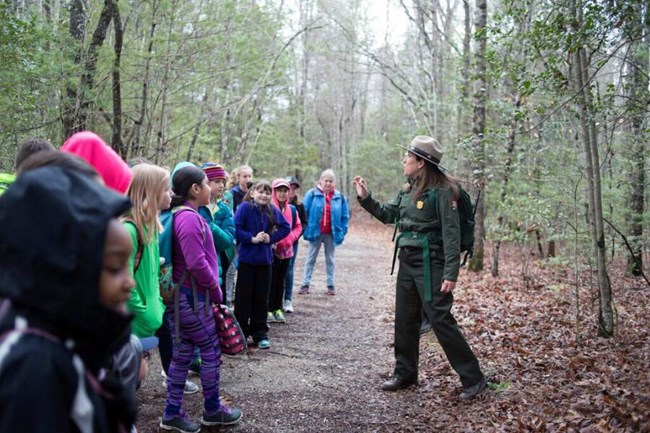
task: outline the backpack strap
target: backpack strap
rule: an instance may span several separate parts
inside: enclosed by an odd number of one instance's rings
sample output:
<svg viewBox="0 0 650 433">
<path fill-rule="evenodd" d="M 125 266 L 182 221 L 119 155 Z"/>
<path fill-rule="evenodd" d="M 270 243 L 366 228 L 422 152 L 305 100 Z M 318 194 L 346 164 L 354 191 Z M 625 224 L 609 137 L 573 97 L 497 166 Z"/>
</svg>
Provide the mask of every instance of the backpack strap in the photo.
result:
<svg viewBox="0 0 650 433">
<path fill-rule="evenodd" d="M 289 204 L 292 216 L 292 229 L 295 228 L 296 223 L 297 211 L 295 206 L 291 204 Z"/>
<path fill-rule="evenodd" d="M 123 221 L 132 224 L 135 229 L 136 233 L 137 248 L 134 260 L 134 266 L 133 275 L 135 275 L 140 265 L 143 253 L 144 243 L 142 235 L 133 219 L 128 217 L 123 219 Z"/>
</svg>

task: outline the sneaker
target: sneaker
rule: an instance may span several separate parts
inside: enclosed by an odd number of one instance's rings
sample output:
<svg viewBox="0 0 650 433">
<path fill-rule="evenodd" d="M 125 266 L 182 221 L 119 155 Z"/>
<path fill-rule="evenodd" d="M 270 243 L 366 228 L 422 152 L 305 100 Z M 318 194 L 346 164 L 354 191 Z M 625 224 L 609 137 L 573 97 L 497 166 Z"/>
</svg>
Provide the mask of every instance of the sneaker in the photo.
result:
<svg viewBox="0 0 650 433">
<path fill-rule="evenodd" d="M 336 291 L 334 286 L 327 286 L 327 294 L 331 296 L 332 296 L 336 295 Z"/>
<path fill-rule="evenodd" d="M 261 349 L 269 349 L 270 347 L 270 342 L 266 339 L 261 339 L 257 344 L 258 348 Z"/>
<path fill-rule="evenodd" d="M 192 382 L 188 380 L 186 380 L 184 388 L 184 394 L 189 395 L 199 392 L 199 388 L 198 385 L 197 385 Z M 167 388 L 167 380 L 166 377 L 163 381 L 163 387 Z"/>
<path fill-rule="evenodd" d="M 294 311 L 293 305 L 291 300 L 284 300 L 283 305 L 283 309 L 285 313 L 293 313 Z"/>
<path fill-rule="evenodd" d="M 466 401 L 470 400 L 474 398 L 483 392 L 487 387 L 488 382 L 486 378 L 482 377 L 480 381 L 474 385 L 464 388 L 463 389 L 459 397 L 460 400 Z"/>
<path fill-rule="evenodd" d="M 310 289 L 309 285 L 303 285 L 299 290 L 298 294 L 302 295 L 304 294 L 308 294 L 310 293 Z"/>
<path fill-rule="evenodd" d="M 281 309 L 278 309 L 273 313 L 275 318 L 275 322 L 280 323 L 285 323 L 286 321 L 286 319 Z"/>
<path fill-rule="evenodd" d="M 193 362 L 190 366 L 189 370 L 188 371 L 188 376 L 191 377 L 200 377 L 200 363 Z"/>
<path fill-rule="evenodd" d="M 201 420 L 201 424 L 208 426 L 223 425 L 230 425 L 237 424 L 242 418 L 242 413 L 240 409 L 234 408 L 229 408 L 222 404 L 220 408 L 212 415 L 208 415 L 204 410 L 203 416 Z"/>
<path fill-rule="evenodd" d="M 267 314 L 267 323 L 274 323 L 276 322 L 276 318 L 274 314 L 274 313 L 269 311 Z"/>
<path fill-rule="evenodd" d="M 163 417 L 161 420 L 160 427 L 165 430 L 174 431 L 182 433 L 196 433 L 200 432 L 200 425 L 191 421 L 183 414 L 179 416 L 168 420 Z"/>
</svg>

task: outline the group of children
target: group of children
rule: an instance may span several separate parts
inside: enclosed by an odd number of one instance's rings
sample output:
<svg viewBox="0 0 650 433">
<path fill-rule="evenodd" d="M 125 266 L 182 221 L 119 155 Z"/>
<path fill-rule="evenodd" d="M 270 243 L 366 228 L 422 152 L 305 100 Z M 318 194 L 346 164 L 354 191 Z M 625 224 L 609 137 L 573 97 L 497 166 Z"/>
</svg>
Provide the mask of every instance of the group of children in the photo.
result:
<svg viewBox="0 0 650 433">
<path fill-rule="evenodd" d="M 130 428 L 135 424 L 134 395 L 116 396 L 130 385 L 109 378 L 125 379 L 124 371 L 136 369 L 133 384 L 146 376 L 146 355 L 141 344 L 156 335 L 168 393 L 160 427 L 181 432 L 199 432 L 200 424 L 190 420 L 182 410 L 183 393 L 199 391 L 186 377 L 191 368 L 200 375 L 204 398 L 203 426 L 236 424 L 242 417 L 241 410 L 224 406 L 219 397 L 220 350 L 211 303 L 231 304 L 244 333 L 261 349 L 269 349 L 269 322 L 285 322 L 285 312 L 292 312 L 293 264 L 306 215 L 296 195 L 297 179 L 290 177 L 252 183 L 253 171 L 249 166 L 239 167 L 231 177 L 220 164 L 206 163 L 199 167 L 188 162 L 179 163 L 170 174 L 169 170 L 143 161 L 129 166 L 95 133 L 83 132 L 71 136 L 59 151 L 50 146 L 32 146 L 29 157 L 17 167 L 18 177 L 0 198 L 0 296 L 3 300 L 0 320 L 0 431 L 119 431 L 118 425 Z M 51 392 L 65 408 L 51 426 L 47 417 L 27 416 L 23 411 L 34 406 L 31 393 L 22 393 L 25 401 L 10 394 L 25 381 L 57 387 L 60 373 L 46 372 L 26 378 L 39 368 L 30 365 L 44 357 L 55 361 L 50 367 L 64 369 L 64 387 Z M 171 224 L 171 262 L 178 293 L 174 302 L 164 304 L 159 289 L 162 255 L 158 238 L 164 225 Z M 95 409 L 85 414 L 79 400 L 80 388 Z M 72 387 L 75 377 L 86 386 Z M 8 417 L 8 408 L 19 408 Z M 55 410 L 47 403 L 42 410 Z"/>
</svg>

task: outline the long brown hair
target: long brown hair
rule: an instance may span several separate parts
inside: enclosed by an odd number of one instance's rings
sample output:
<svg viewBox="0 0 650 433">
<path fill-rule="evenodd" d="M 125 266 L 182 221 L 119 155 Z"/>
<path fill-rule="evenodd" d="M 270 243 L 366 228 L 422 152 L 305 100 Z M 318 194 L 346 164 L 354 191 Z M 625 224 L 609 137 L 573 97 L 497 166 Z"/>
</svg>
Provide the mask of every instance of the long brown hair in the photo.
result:
<svg viewBox="0 0 650 433">
<path fill-rule="evenodd" d="M 449 186 L 452 191 L 454 199 L 458 199 L 459 193 L 456 179 L 444 172 L 436 165 L 424 160 L 425 162 L 421 175 L 421 176 L 415 179 L 411 193 L 412 198 L 416 199 L 423 195 L 426 190 L 430 188 L 442 188 Z M 423 159 L 414 154 L 412 155 L 419 161 Z"/>
</svg>

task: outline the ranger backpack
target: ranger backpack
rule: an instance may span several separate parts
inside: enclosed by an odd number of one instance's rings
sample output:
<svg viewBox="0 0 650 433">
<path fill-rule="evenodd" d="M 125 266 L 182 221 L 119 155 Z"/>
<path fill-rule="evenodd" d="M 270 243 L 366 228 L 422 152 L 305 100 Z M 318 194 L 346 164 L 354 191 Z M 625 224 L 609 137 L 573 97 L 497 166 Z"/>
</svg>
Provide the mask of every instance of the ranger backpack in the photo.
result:
<svg viewBox="0 0 650 433">
<path fill-rule="evenodd" d="M 473 204 L 469 195 L 462 187 L 459 183 L 458 185 L 459 195 L 457 201 L 457 207 L 459 216 L 460 228 L 460 252 L 465 254 L 460 266 L 464 266 L 469 258 L 473 257 L 473 250 L 475 239 L 474 233 L 475 225 L 475 219 L 476 205 L 480 197 L 481 192 L 479 189 L 475 205 Z M 435 197 L 435 194 L 430 194 L 429 197 Z"/>
</svg>

